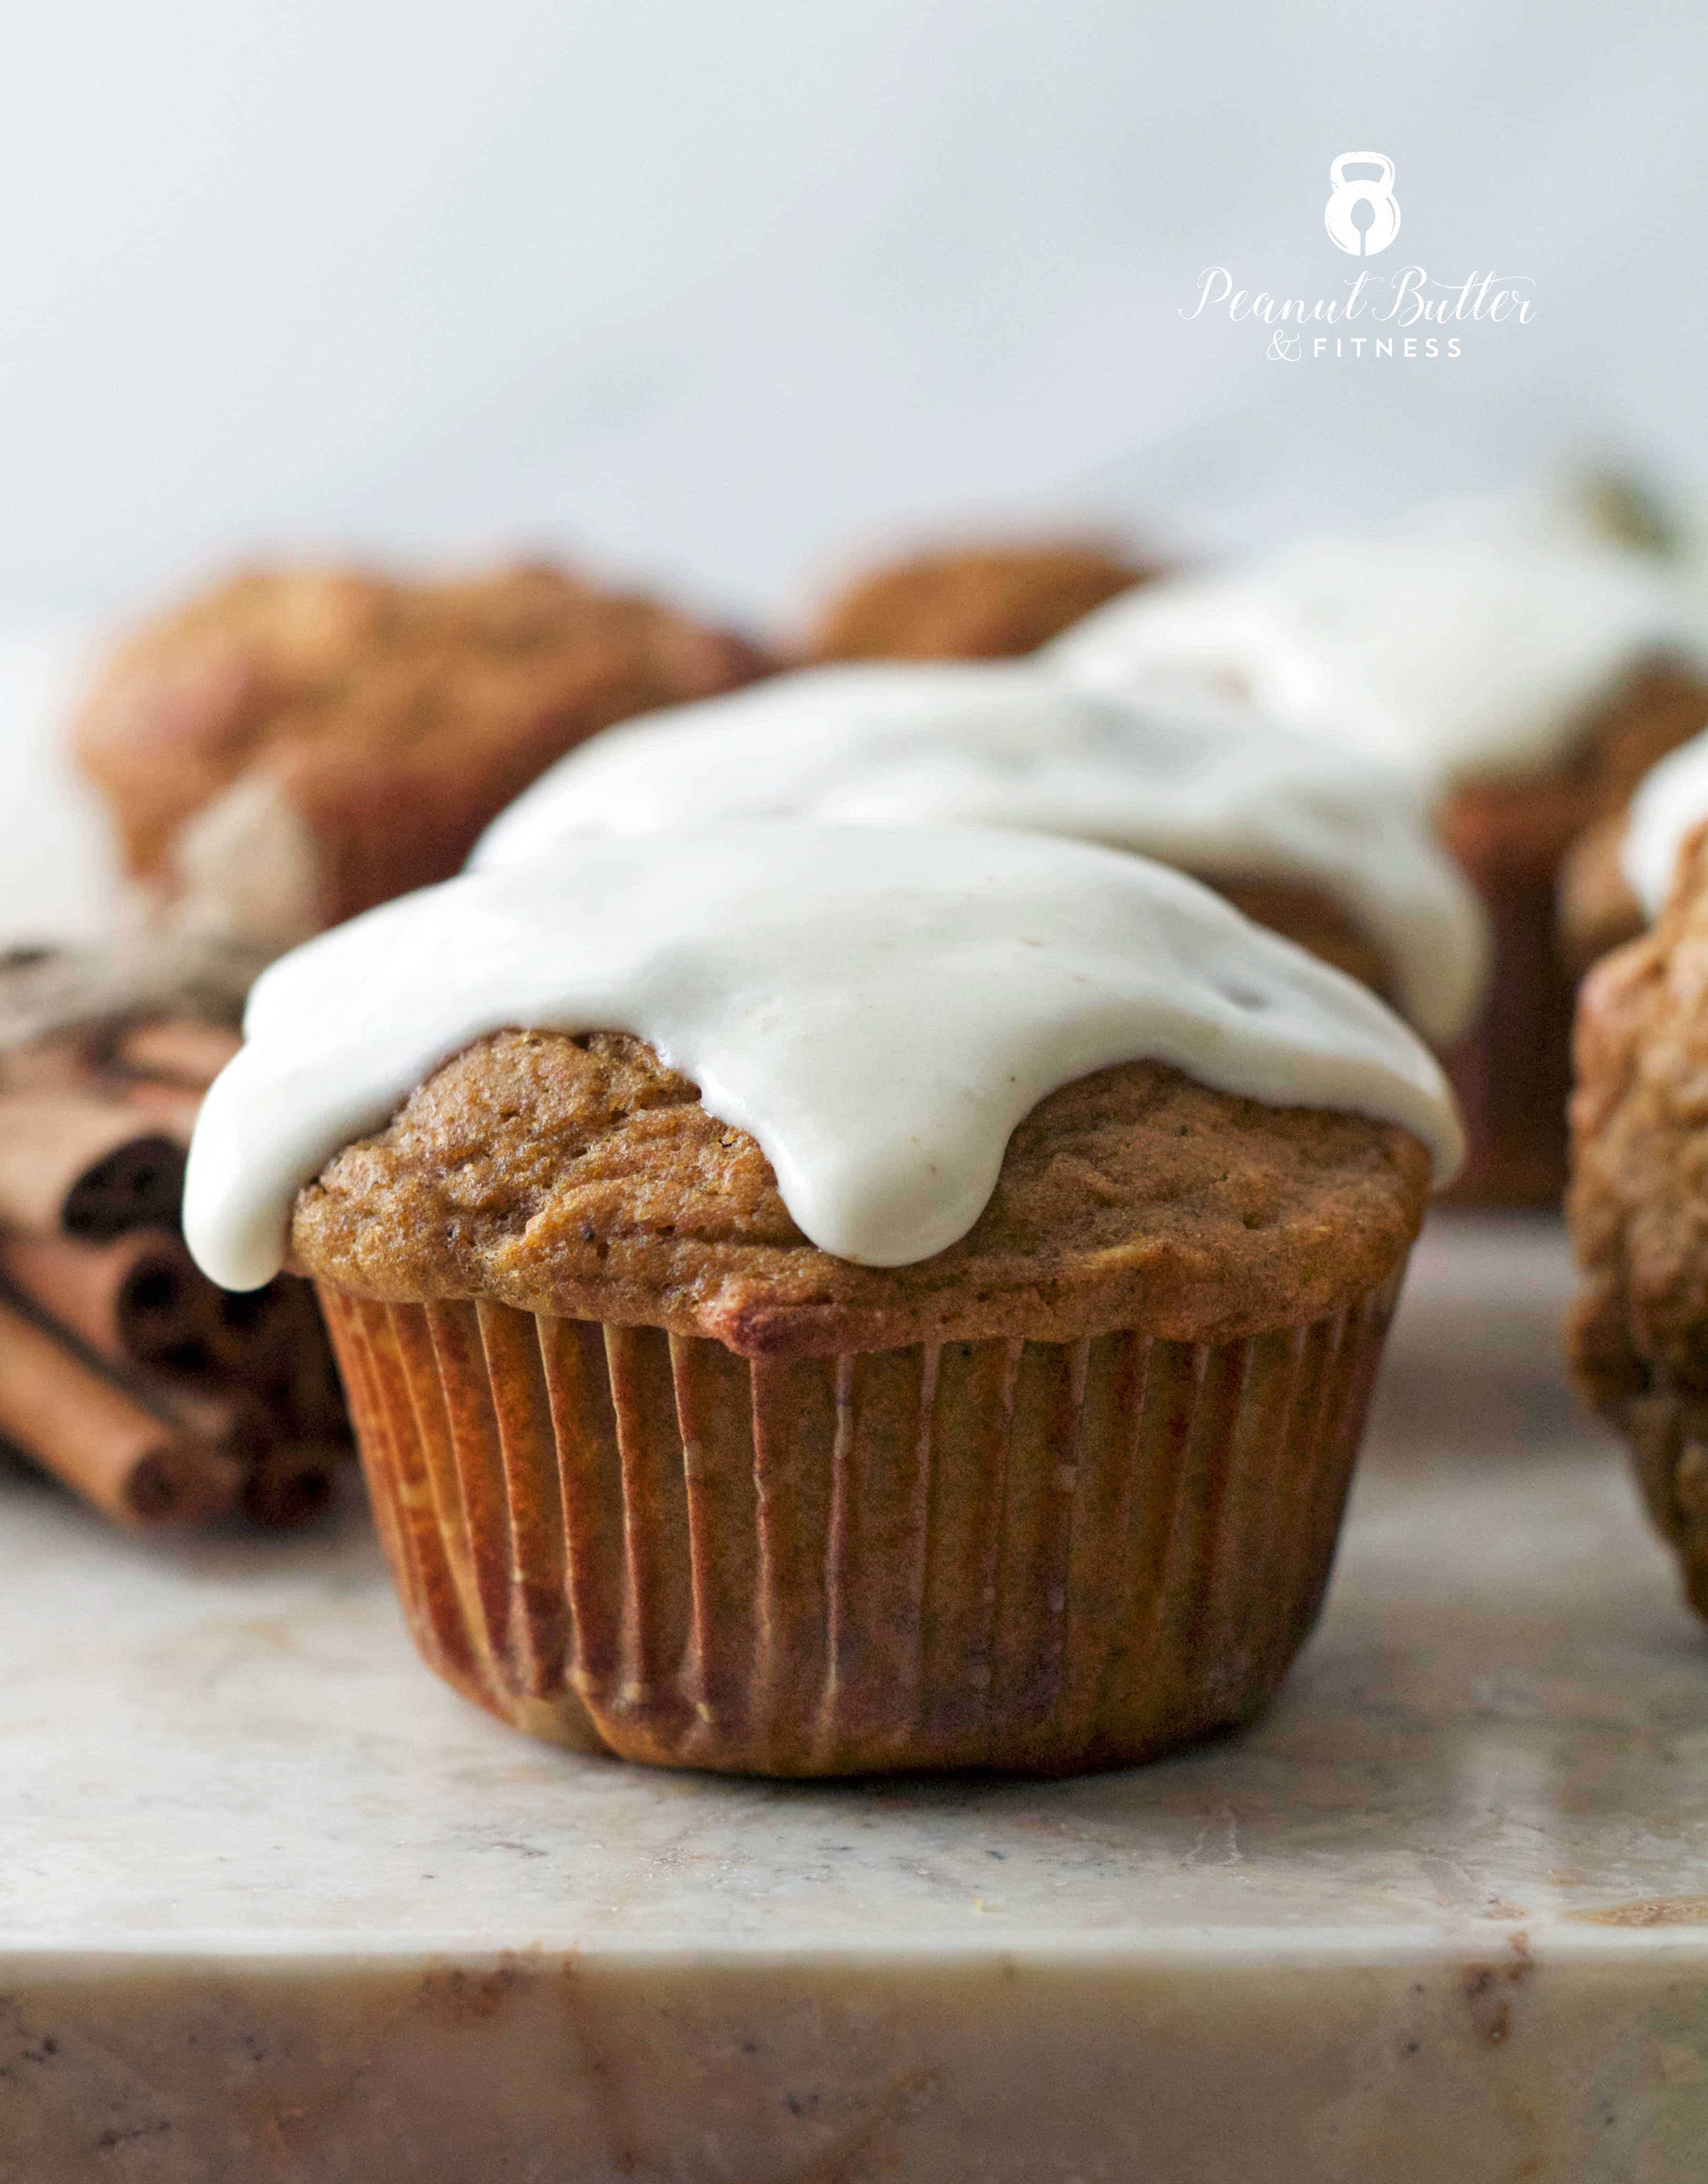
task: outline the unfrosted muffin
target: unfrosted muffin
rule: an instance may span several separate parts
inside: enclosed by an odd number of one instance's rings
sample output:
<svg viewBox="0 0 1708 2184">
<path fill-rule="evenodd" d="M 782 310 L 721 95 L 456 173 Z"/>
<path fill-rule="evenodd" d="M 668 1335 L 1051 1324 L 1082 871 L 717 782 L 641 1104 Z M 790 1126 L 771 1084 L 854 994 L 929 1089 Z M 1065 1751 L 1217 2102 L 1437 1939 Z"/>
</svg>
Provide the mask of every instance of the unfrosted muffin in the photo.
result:
<svg viewBox="0 0 1708 2184">
<path fill-rule="evenodd" d="M 1689 1597 L 1708 1617 L 1708 1140 L 1702 1089 L 1708 1078 L 1708 836 L 1699 830 L 1684 847 L 1672 891 L 1653 930 L 1605 957 L 1584 979 L 1578 1001 L 1568 1218 L 1584 1284 L 1567 1324 L 1568 1356 L 1585 1398 L 1626 1436 L 1649 1513 L 1679 1554 Z"/>
<path fill-rule="evenodd" d="M 813 629 L 806 647 L 809 658 L 821 661 L 882 659 L 996 658 L 1028 654 L 1104 603 L 1157 573 L 1155 569 L 1099 542 L 1068 538 L 1033 543 L 970 544 L 924 551 L 882 565 L 858 577 L 832 599 Z"/>
<path fill-rule="evenodd" d="M 398 894 L 453 873 L 487 821 L 551 762 L 590 733 L 640 710 L 729 688 L 759 671 L 759 658 L 743 640 L 643 596 L 612 592 L 554 566 L 521 566 L 456 581 L 405 582 L 355 570 L 309 566 L 238 575 L 142 627 L 117 649 L 94 685 L 73 728 L 77 762 L 111 803 L 129 868 L 190 928 L 277 949 Z"/>
<path fill-rule="evenodd" d="M 206 1265 L 239 1284 L 263 1279 L 289 1245 L 328 1306 L 392 1568 L 423 1652 L 455 1685 L 516 1725 L 575 1747 L 661 1763 L 793 1775 L 973 1765 L 1053 1771 L 1133 1760 L 1247 1718 L 1273 1691 L 1319 1606 L 1377 1356 L 1431 1175 L 1456 1155 L 1451 1105 L 1429 1056 L 1381 1003 L 1173 872 L 1108 850 L 1010 834 L 768 827 L 621 845 L 452 883 L 323 937 L 265 974 L 251 1004 L 248 1045 L 212 1093 L 192 1153 L 188 1230 Z"/>
<path fill-rule="evenodd" d="M 1427 811 L 1409 783 L 1393 771 L 1238 713 L 1186 710 L 1076 690 L 1027 663 L 848 663 L 777 677 L 754 689 L 659 713 L 609 733 L 559 762 L 493 823 L 470 860 L 475 870 L 570 854 L 587 838 L 678 832 L 711 822 L 777 818 L 835 824 L 989 826 L 1093 840 L 1154 857 L 1206 882 L 1251 916 L 1361 979 L 1439 1045 L 1463 1033 L 1481 1004 L 1488 947 L 1481 904 L 1430 833 Z"/>
<path fill-rule="evenodd" d="M 1408 771 L 1433 804 L 1438 834 L 1484 899 L 1494 932 L 1494 978 L 1482 1022 L 1449 1061 L 1466 1114 L 1471 1149 L 1455 1195 L 1474 1203 L 1547 1203 L 1563 1185 L 1573 972 L 1556 943 L 1556 891 L 1566 853 L 1592 825 L 1622 808 L 1646 769 L 1708 722 L 1708 677 L 1698 635 L 1662 577 L 1633 554 L 1467 524 L 1312 543 L 1228 575 L 1160 583 L 1101 610 L 1044 651 L 1039 663 L 1089 688 L 1161 696 L 1207 692 Z"/>
</svg>

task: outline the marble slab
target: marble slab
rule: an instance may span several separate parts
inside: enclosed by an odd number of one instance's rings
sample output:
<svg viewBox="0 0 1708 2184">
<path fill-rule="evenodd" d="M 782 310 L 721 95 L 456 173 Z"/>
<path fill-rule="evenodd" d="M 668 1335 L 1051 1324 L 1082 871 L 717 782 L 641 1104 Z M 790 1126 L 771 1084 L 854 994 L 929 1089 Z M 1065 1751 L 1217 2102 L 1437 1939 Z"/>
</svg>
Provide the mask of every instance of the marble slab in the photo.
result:
<svg viewBox="0 0 1708 2184">
<path fill-rule="evenodd" d="M 231 1535 L 167 1547 L 121 1540 L 33 1480 L 0 1488 L 0 2184 L 103 2178 L 294 2184 L 1675 2184 L 1708 2174 L 1708 1636 L 1679 1604 L 1669 1562 L 1644 1529 L 1616 1447 L 1577 1413 L 1559 1368 L 1555 1326 L 1570 1279 L 1555 1223 L 1440 1219 L 1416 1260 L 1325 1620 L 1274 1712 L 1247 1736 L 1143 1770 L 1051 1786 L 983 1782 L 797 1788 L 654 1774 L 531 1746 L 456 1699 L 414 1659 L 355 1493 L 323 1532 L 280 1542 Z"/>
</svg>

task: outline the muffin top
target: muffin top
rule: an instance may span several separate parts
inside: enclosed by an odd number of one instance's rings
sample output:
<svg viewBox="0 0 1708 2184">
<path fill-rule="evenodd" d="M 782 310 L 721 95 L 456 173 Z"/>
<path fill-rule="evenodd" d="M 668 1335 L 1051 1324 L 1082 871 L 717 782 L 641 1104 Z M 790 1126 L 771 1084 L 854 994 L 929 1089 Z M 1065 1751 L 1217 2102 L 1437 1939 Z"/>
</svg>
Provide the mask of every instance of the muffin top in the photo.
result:
<svg viewBox="0 0 1708 2184">
<path fill-rule="evenodd" d="M 995 658 L 1027 654 L 1104 602 L 1155 572 L 1093 541 L 1065 540 L 978 544 L 921 552 L 884 565 L 860 577 L 830 603 L 809 642 L 808 651 L 815 660 Z"/>
<path fill-rule="evenodd" d="M 600 1095 L 616 1127 L 602 1152 L 619 1160 L 660 1127 L 654 1113 L 695 1105 L 703 1115 L 651 1216 L 670 1237 L 727 1218 L 726 1175 L 775 1178 L 767 1239 L 782 1241 L 776 1206 L 816 1253 L 860 1270 L 915 1267 L 961 1242 L 993 1202 L 1010 1138 L 1049 1096 L 1127 1062 L 1157 1063 L 1243 1109 L 1317 1111 L 1295 1124 L 1300 1145 L 1410 1177 L 1421 1194 L 1425 1156 L 1393 1149 L 1419 1139 L 1444 1175 L 1457 1163 L 1459 1128 L 1440 1071 L 1415 1038 L 1374 996 L 1176 872 L 1099 847 L 993 831 L 774 826 L 715 827 L 659 843 L 587 842 L 570 855 L 465 878 L 387 905 L 297 950 L 262 976 L 250 1000 L 244 1048 L 208 1095 L 192 1148 L 185 1230 L 206 1270 L 230 1288 L 258 1286 L 282 1262 L 293 1199 L 332 1156 L 397 1116 L 407 1096 L 449 1059 L 497 1032 L 621 1033 L 652 1050 L 631 1095 Z M 546 1173 L 576 1141 L 576 1072 L 559 1040 L 557 1089 L 473 1106 L 477 1128 L 455 1121 L 459 1093 L 515 1050 L 503 1045 L 442 1093 L 442 1177 Z M 556 1196 L 521 1182 L 498 1212 L 520 1256 L 552 1294 Z M 1152 1201 L 1194 1202 L 1190 1138 L 1210 1111 L 1197 1108 L 1174 1125 L 1182 1169 L 1143 1187 Z M 583 1238 L 598 1253 L 648 1194 L 643 1167 Z M 318 1233 L 360 1249 L 361 1190 L 343 1227 L 305 1217 L 298 1246 L 315 1265 Z M 409 1262 L 411 1228 L 446 1218 L 404 1192 L 392 1264 Z M 1238 1206 L 1240 1228 L 1256 1234 L 1269 1201 L 1262 1190 Z M 441 1242 L 424 1243 L 414 1279 L 430 1287 Z M 1091 1162 L 1079 1187 L 1093 1203 L 1108 1189 Z M 572 1112 L 561 1145 L 540 1118 Z M 670 1206 L 698 1176 L 707 1202 Z"/>
<path fill-rule="evenodd" d="M 1617 549 L 1466 524 L 1421 523 L 1387 535 L 1308 541 L 1254 567 L 1159 582 L 1101 608 L 1046 649 L 1042 661 L 1086 687 L 1165 695 L 1206 691 L 1402 766 L 1433 792 L 1486 776 L 1511 775 L 1551 766 L 1584 735 L 1597 708 L 1649 660 L 1703 657 L 1700 631 L 1661 570 Z"/>
<path fill-rule="evenodd" d="M 407 582 L 357 569 L 312 566 L 249 571 L 209 589 L 136 630 L 108 659 L 73 726 L 74 749 L 82 770 L 111 798 L 131 872 L 170 894 L 201 884 L 231 896 L 275 867 L 287 900 L 253 908 L 247 922 L 295 939 L 402 889 L 454 872 L 486 819 L 577 739 L 638 710 L 727 688 L 758 671 L 759 660 L 744 644 L 646 596 L 613 590 L 553 566 L 520 565 L 456 579 Z M 184 840 L 192 815 L 199 821 L 186 866 Z"/>
<path fill-rule="evenodd" d="M 780 677 L 752 689 L 665 710 L 609 732 L 558 763 L 490 827 L 470 860 L 473 869 L 496 869 L 562 850 L 576 838 L 673 832 L 715 821 L 786 818 L 840 824 L 987 826 L 1074 837 L 1149 855 L 1213 882 L 1293 881 L 1316 888 L 1377 947 L 1404 1013 L 1438 1044 L 1462 1032 L 1482 996 L 1488 949 L 1478 900 L 1433 838 L 1421 799 L 1398 772 L 1244 714 L 1165 707 L 1075 689 L 1026 664 L 843 665 Z"/>
<path fill-rule="evenodd" d="M 661 1326 L 755 1357 L 801 1356 L 1004 1335 L 1067 1341 L 1122 1326 L 1182 1341 L 1221 1341 L 1320 1318 L 1379 1285 L 1397 1267 L 1415 1233 L 1428 1188 L 1428 1154 L 1406 1128 L 1324 1110 L 1278 1109 L 1206 1088 L 1162 1063 L 1127 1062 L 1088 1074 L 1047 1095 L 1014 1128 L 990 1199 L 965 1236 L 925 1260 L 885 1270 L 858 1265 L 814 1246 L 784 1204 L 775 1171 L 750 1133 L 709 1112 L 693 1081 L 668 1068 L 649 1045 L 622 1034 L 505 1031 L 476 1042 L 432 1074 L 383 1129 L 346 1148 L 298 1195 L 291 1231 L 293 1263 L 349 1292 L 400 1302 L 481 1295 L 556 1317 Z"/>
</svg>

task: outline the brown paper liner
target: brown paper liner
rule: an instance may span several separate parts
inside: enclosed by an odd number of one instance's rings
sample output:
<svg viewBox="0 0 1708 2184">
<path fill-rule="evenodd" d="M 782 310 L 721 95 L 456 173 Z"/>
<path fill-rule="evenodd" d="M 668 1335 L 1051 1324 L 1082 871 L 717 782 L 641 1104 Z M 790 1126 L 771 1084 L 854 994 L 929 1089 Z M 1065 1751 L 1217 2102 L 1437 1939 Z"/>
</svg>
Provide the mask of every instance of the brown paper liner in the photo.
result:
<svg viewBox="0 0 1708 2184">
<path fill-rule="evenodd" d="M 416 1640 L 430 1663 L 459 1690 L 518 1728 L 570 1747 L 664 1764 L 788 1776 L 969 1767 L 1053 1773 L 1138 1761 L 1247 1719 L 1270 1699 L 1320 1608 L 1375 1368 L 1399 1276 L 1336 1317 L 1226 1345 L 1191 1346 L 1121 1331 L 1068 1345 L 993 1340 L 785 1362 L 748 1361 L 709 1339 L 533 1316 L 489 1301 L 386 1306 L 321 1286 L 386 1551 Z"/>
</svg>

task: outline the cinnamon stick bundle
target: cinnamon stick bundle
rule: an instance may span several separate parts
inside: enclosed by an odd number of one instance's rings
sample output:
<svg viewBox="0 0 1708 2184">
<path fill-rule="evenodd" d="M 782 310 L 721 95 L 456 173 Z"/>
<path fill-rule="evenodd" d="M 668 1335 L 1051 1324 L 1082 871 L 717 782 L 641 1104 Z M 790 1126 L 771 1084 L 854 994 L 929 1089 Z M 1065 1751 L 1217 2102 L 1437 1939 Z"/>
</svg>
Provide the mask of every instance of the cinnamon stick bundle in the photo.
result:
<svg viewBox="0 0 1708 2184">
<path fill-rule="evenodd" d="M 113 1519 L 139 1531 L 200 1523 L 235 1506 L 243 1485 L 243 1468 L 231 1455 L 210 1446 L 177 1423 L 164 1418 L 100 1373 L 4 1297 L 0 1297 L 0 1434 Z"/>
<path fill-rule="evenodd" d="M 75 1335 L 102 1360 L 117 1367 L 192 1373 L 205 1369 L 214 1356 L 211 1339 L 220 1325 L 220 1293 L 195 1265 L 180 1238 L 161 1230 L 137 1230 L 104 1244 L 84 1244 L 69 1237 L 0 1234 L 0 1273 L 42 1313 Z"/>
<path fill-rule="evenodd" d="M 120 1034 L 114 1049 L 115 1061 L 135 1073 L 203 1092 L 242 1047 L 239 1034 L 220 1026 L 192 1021 L 157 1019 L 131 1024 Z"/>
<path fill-rule="evenodd" d="M 186 1151 L 203 1096 L 199 1090 L 158 1079 L 113 1078 L 108 1080 L 112 1096 L 130 1112 L 136 1127 L 146 1126 Z"/>
<path fill-rule="evenodd" d="M 327 1507 L 332 1495 L 336 1469 L 344 1451 L 313 1443 L 285 1442 L 268 1450 L 248 1467 L 242 1491 L 242 1507 L 251 1521 L 266 1529 L 292 1529 L 312 1519 Z"/>
<path fill-rule="evenodd" d="M 218 1024 L 154 1016 L 65 1024 L 0 1055 L 0 1440 L 7 1438 L 119 1521 L 141 1526 L 195 1521 L 239 1504 L 252 1522 L 275 1528 L 306 1521 L 331 1499 L 337 1464 L 352 1453 L 349 1427 L 327 1339 L 308 1284 L 284 1277 L 252 1294 L 223 1292 L 198 1271 L 179 1237 L 184 1148 L 207 1086 L 239 1046 L 236 1034 Z"/>
<path fill-rule="evenodd" d="M 62 1234 L 103 1240 L 138 1228 L 177 1228 L 181 1201 L 184 1162 L 182 1147 L 121 1103 L 75 1092 L 58 1093 L 16 1092 L 0 1097 L 0 1223 L 36 1235 Z"/>
</svg>

